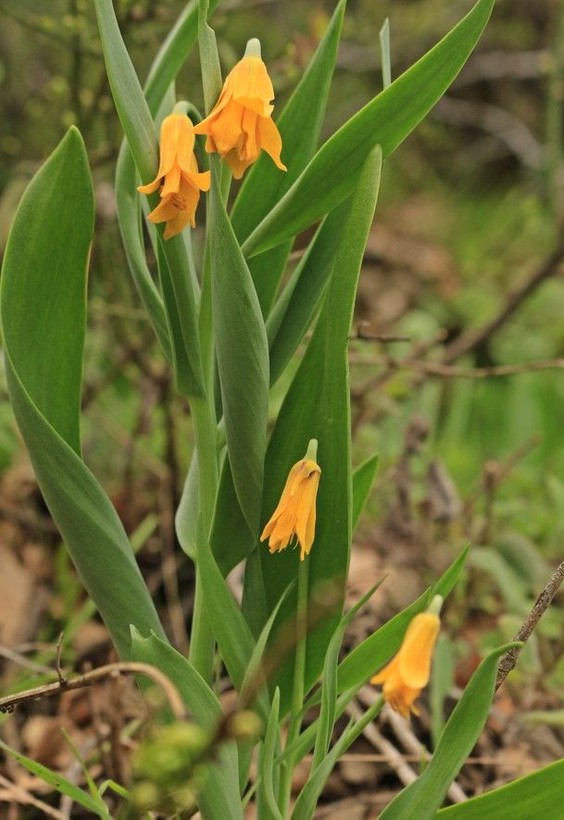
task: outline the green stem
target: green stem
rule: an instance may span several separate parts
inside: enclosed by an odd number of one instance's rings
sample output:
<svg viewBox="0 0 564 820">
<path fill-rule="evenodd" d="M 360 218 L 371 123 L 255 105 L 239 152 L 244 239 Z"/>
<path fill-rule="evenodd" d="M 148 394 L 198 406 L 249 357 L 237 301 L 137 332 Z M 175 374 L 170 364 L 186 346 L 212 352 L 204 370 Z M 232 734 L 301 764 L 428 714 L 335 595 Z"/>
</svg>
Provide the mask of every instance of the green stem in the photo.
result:
<svg viewBox="0 0 564 820">
<path fill-rule="evenodd" d="M 213 396 L 213 335 L 212 328 L 209 255 L 205 249 L 199 320 L 199 332 L 202 355 L 203 372 L 206 389 L 205 396 L 192 398 L 190 403 L 196 448 L 198 457 L 198 478 L 200 517 L 197 539 L 209 538 L 216 500 L 218 481 L 218 449 L 217 427 Z M 211 684 L 213 673 L 215 641 L 205 608 L 205 601 L 196 557 L 196 572 L 194 606 L 189 658 L 192 663 L 206 681 Z"/>
<path fill-rule="evenodd" d="M 304 684 L 306 661 L 307 633 L 307 619 L 309 584 L 309 560 L 307 558 L 299 563 L 296 614 L 296 646 L 294 668 L 291 710 L 286 743 L 287 747 L 296 740 L 300 732 L 304 699 Z M 282 769 L 280 785 L 280 801 L 283 817 L 287 815 L 291 796 L 292 776 L 296 758 L 291 754 Z"/>
</svg>

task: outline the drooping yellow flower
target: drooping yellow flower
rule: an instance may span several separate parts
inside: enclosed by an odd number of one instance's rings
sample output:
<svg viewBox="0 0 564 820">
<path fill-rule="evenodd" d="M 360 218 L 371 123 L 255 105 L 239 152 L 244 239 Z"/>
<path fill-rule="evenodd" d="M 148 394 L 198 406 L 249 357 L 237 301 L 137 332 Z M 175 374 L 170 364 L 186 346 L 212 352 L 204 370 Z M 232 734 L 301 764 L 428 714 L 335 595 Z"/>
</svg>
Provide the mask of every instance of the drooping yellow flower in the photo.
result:
<svg viewBox="0 0 564 820">
<path fill-rule="evenodd" d="M 206 149 L 209 153 L 217 152 L 227 163 L 236 179 L 241 178 L 246 169 L 259 157 L 261 150 L 265 150 L 281 170 L 287 170 L 280 158 L 282 140 L 277 127 L 271 118 L 273 107 L 274 90 L 265 65 L 260 56 L 260 42 L 253 38 L 248 42 L 245 55 L 235 66 L 227 77 L 217 102 L 207 118 L 195 126 L 195 134 L 207 134 Z"/>
<path fill-rule="evenodd" d="M 269 549 L 271 553 L 283 550 L 296 538 L 301 550 L 300 559 L 304 560 L 305 556 L 309 554 L 315 537 L 316 509 L 316 499 L 321 473 L 321 469 L 315 460 L 317 447 L 317 440 L 311 440 L 305 458 L 299 461 L 291 468 L 278 505 L 262 532 L 260 540 L 269 539 Z"/>
<path fill-rule="evenodd" d="M 429 679 L 433 651 L 440 627 L 439 611 L 443 599 L 439 596 L 435 596 L 429 610 L 414 617 L 409 625 L 398 653 L 394 657 L 381 671 L 371 678 L 371 684 L 383 684 L 383 696 L 393 709 L 407 718 L 410 713 L 419 714 L 418 708 L 414 706 L 414 702 L 428 683 Z"/>
<path fill-rule="evenodd" d="M 151 183 L 137 187 L 141 193 L 150 194 L 160 189 L 161 202 L 148 216 L 149 220 L 155 223 L 167 222 L 164 238 L 167 239 L 182 231 L 188 224 L 195 225 L 195 213 L 201 191 L 210 190 L 210 171 L 199 173 L 194 151 L 194 128 L 190 118 L 183 113 L 172 113 L 163 120 L 160 136 L 160 162 L 156 177 Z"/>
</svg>

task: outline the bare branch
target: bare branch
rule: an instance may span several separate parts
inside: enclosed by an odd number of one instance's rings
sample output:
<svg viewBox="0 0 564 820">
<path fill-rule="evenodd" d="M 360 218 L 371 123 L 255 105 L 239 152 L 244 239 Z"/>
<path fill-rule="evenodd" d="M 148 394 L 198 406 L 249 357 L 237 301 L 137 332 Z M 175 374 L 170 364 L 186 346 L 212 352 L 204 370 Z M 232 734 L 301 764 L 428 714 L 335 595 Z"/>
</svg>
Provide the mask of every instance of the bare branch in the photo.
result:
<svg viewBox="0 0 564 820">
<path fill-rule="evenodd" d="M 525 643 L 534 631 L 541 618 L 550 605 L 557 592 L 564 581 L 564 560 L 555 571 L 550 579 L 539 595 L 533 607 L 513 640 Z M 496 692 L 511 670 L 515 667 L 518 656 L 523 646 L 513 648 L 503 655 L 500 662 L 495 686 Z"/>
<path fill-rule="evenodd" d="M 89 671 L 83 674 L 70 679 L 62 677 L 58 668 L 59 680 L 0 698 L 0 712 L 13 712 L 17 706 L 31 700 L 63 692 L 87 687 L 104 680 L 116 678 L 123 674 L 129 674 L 142 675 L 150 678 L 161 687 L 166 696 L 172 712 L 177 719 L 183 719 L 187 717 L 186 709 L 176 687 L 165 674 L 155 667 L 145 663 L 135 662 L 116 662 Z"/>
</svg>

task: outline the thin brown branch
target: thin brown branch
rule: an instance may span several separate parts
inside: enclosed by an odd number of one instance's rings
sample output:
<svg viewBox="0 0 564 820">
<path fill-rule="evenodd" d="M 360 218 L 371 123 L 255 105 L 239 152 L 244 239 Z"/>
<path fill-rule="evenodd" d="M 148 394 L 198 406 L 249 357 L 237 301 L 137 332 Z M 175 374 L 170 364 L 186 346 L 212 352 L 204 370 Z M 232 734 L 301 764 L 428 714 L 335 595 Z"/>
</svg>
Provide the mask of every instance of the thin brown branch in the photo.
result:
<svg viewBox="0 0 564 820">
<path fill-rule="evenodd" d="M 409 359 L 405 359 L 398 362 L 398 367 L 408 367 L 431 376 L 443 378 L 466 378 L 475 379 L 507 377 L 528 373 L 556 369 L 564 369 L 564 357 L 555 359 L 543 360 L 507 365 L 491 366 L 474 368 L 457 366 L 436 362 Z"/>
<path fill-rule="evenodd" d="M 535 629 L 541 618 L 548 608 L 564 580 L 564 560 L 555 571 L 552 576 L 539 595 L 533 607 L 513 640 L 519 641 L 523 644 L 527 641 Z M 519 646 L 511 649 L 502 657 L 499 665 L 495 688 L 496 692 L 511 670 L 515 667 L 518 656 L 524 646 Z"/>
<path fill-rule="evenodd" d="M 28 701 L 72 690 L 85 688 L 101 681 L 118 677 L 123 674 L 143 675 L 153 680 L 163 691 L 167 698 L 171 710 L 175 718 L 180 720 L 186 718 L 187 714 L 185 707 L 176 687 L 164 673 L 149 664 L 137 662 L 116 662 L 92 670 L 72 678 L 65 678 L 59 677 L 57 681 L 31 688 L 15 694 L 0 698 L 0 713 L 13 712 L 17 706 Z"/>
<path fill-rule="evenodd" d="M 451 364 L 462 356 L 485 342 L 503 326 L 522 304 L 525 299 L 529 296 L 546 280 L 558 273 L 564 258 L 564 244 L 561 244 L 551 253 L 543 263 L 521 286 L 507 297 L 505 304 L 494 319 L 482 327 L 462 334 L 446 346 L 441 364 Z"/>
</svg>

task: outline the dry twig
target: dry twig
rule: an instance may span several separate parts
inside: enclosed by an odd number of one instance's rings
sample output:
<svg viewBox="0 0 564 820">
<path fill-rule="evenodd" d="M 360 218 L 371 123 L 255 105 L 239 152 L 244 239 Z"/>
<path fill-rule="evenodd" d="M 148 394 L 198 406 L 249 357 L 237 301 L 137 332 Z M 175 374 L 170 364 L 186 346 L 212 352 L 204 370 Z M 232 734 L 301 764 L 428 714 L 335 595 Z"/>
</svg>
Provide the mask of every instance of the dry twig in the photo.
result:
<svg viewBox="0 0 564 820">
<path fill-rule="evenodd" d="M 150 678 L 161 687 L 167 698 L 170 707 L 175 717 L 180 720 L 186 718 L 187 714 L 182 700 L 175 686 L 163 672 L 149 664 L 137 662 L 117 662 L 94 669 L 70 679 L 64 677 L 58 668 L 58 681 L 31 688 L 19 693 L 0 698 L 0 713 L 12 712 L 21 704 L 31 700 L 85 687 L 90 686 L 100 681 L 117 677 L 123 674 L 129 674 L 142 675 Z"/>
<path fill-rule="evenodd" d="M 541 618 L 550 605 L 557 592 L 564 581 L 564 560 L 555 571 L 552 576 L 539 595 L 534 605 L 514 638 L 515 641 L 520 641 L 523 645 L 510 649 L 500 660 L 495 687 L 496 692 L 511 670 L 515 667 L 518 656 L 522 649 L 524 644 L 529 638 L 535 629 Z"/>
</svg>

